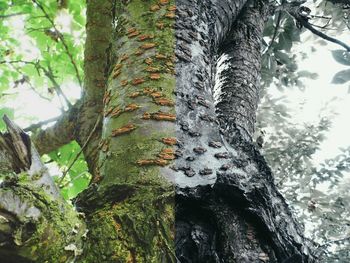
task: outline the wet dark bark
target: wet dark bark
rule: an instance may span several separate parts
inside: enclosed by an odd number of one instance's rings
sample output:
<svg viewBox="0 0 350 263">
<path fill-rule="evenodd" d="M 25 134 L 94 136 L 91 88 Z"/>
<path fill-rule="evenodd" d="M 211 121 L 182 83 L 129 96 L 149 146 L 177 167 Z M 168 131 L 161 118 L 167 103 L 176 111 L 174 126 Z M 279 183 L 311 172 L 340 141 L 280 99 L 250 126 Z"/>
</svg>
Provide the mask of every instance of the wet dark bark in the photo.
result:
<svg viewBox="0 0 350 263">
<path fill-rule="evenodd" d="M 259 92 L 260 58 L 260 47 L 262 31 L 267 14 L 266 2 L 260 1 L 248 2 L 240 15 L 226 20 L 227 1 L 214 2 L 198 1 L 177 1 L 178 17 L 176 27 L 177 47 L 176 54 L 178 59 L 176 68 L 177 80 L 177 113 L 180 117 L 177 126 L 177 138 L 181 139 L 178 151 L 179 157 L 173 167 L 177 185 L 176 202 L 176 253 L 180 262 L 313 262 L 309 249 L 310 245 L 292 216 L 286 203 L 275 187 L 270 169 L 263 158 L 252 143 Z M 215 85 L 216 61 L 220 58 L 219 70 Z M 216 109 L 213 94 L 214 84 L 215 88 Z M 235 20 L 231 28 L 230 23 Z"/>
</svg>

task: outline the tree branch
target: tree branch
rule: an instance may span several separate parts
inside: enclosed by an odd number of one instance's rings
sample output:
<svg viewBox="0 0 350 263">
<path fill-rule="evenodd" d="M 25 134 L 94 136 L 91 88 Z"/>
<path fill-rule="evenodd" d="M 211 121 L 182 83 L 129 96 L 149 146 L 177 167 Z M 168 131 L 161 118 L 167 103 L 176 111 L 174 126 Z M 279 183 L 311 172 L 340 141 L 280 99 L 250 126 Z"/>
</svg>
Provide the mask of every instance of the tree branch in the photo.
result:
<svg viewBox="0 0 350 263">
<path fill-rule="evenodd" d="M 75 139 L 75 133 L 78 113 L 80 106 L 80 102 L 78 102 L 68 111 L 58 118 L 57 122 L 52 126 L 44 130 L 40 130 L 32 135 L 32 139 L 40 155 L 50 152 L 70 142 Z M 35 124 L 36 127 L 40 124 Z M 31 126 L 26 129 L 32 128 Z"/>
<path fill-rule="evenodd" d="M 273 36 L 270 43 L 268 47 L 264 53 L 267 53 L 271 48 L 278 34 L 278 29 L 280 28 L 280 24 L 282 16 L 282 11 L 279 11 L 277 19 L 276 25 Z"/>
<path fill-rule="evenodd" d="M 339 40 L 335 38 L 331 37 L 316 29 L 309 23 L 304 19 L 299 17 L 294 16 L 302 25 L 316 35 L 328 41 L 339 45 L 346 49 L 349 53 L 350 51 L 350 46 Z"/>
<path fill-rule="evenodd" d="M 74 261 L 82 253 L 83 237 L 86 232 L 85 224 L 79 217 L 78 213 L 63 199 L 47 169 L 42 163 L 36 150 L 28 135 L 19 127 L 6 117 L 4 117 L 8 132 L 0 135 L 0 174 L 2 181 L 0 185 L 0 258 L 10 262 L 48 262 Z M 15 174 L 13 168 L 17 168 Z"/>
<path fill-rule="evenodd" d="M 300 11 L 300 6 L 296 6 L 286 5 L 284 7 L 289 14 L 293 17 L 303 26 L 314 34 L 328 41 L 336 44 L 341 46 L 347 50 L 349 53 L 350 51 L 350 46 L 343 42 L 335 38 L 331 37 L 316 29 L 308 22 L 308 18 L 302 15 Z"/>
<path fill-rule="evenodd" d="M 259 5 L 255 5 L 246 9 L 243 14 L 235 23 L 233 29 L 228 35 L 226 40 L 219 49 L 221 57 L 217 66 L 218 70 L 217 74 L 217 78 L 219 85 L 216 85 L 214 92 L 214 98 L 216 95 L 216 110 L 221 129 L 226 132 L 224 136 L 228 142 L 232 141 L 236 134 L 237 128 L 240 132 L 240 135 L 248 141 L 252 141 L 256 118 L 256 111 L 259 99 L 259 76 L 261 64 L 261 38 L 263 30 L 269 11 L 267 5 L 260 9 Z"/>
</svg>

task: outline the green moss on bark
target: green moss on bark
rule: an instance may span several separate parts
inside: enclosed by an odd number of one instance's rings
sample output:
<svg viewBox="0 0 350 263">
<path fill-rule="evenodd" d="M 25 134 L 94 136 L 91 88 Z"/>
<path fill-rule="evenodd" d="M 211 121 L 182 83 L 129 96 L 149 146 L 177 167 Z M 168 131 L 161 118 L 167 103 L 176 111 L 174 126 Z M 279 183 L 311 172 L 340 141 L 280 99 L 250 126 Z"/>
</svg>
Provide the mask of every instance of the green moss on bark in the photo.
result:
<svg viewBox="0 0 350 263">
<path fill-rule="evenodd" d="M 173 189 L 169 188 L 168 189 L 149 186 L 139 189 L 135 195 L 123 201 L 106 205 L 101 209 L 88 217 L 88 223 L 90 227 L 89 238 L 83 251 L 91 252 L 84 257 L 86 263 L 95 262 L 119 262 L 121 263 L 132 262 L 144 263 L 175 262 L 174 247 L 174 222 Z"/>
<path fill-rule="evenodd" d="M 63 200 L 53 200 L 52 197 L 48 196 L 43 189 L 39 189 L 31 184 L 31 182 L 25 179 L 29 176 L 22 174 L 17 181 L 5 182 L 0 191 L 0 210 L 5 213 L 5 217 L 11 224 L 11 238 L 0 246 L 0 255 L 5 254 L 10 258 L 20 258 L 40 263 L 43 262 L 67 262 L 74 259 L 81 253 L 82 241 L 82 237 L 85 231 L 85 225 L 78 217 L 72 206 L 68 204 Z"/>
</svg>

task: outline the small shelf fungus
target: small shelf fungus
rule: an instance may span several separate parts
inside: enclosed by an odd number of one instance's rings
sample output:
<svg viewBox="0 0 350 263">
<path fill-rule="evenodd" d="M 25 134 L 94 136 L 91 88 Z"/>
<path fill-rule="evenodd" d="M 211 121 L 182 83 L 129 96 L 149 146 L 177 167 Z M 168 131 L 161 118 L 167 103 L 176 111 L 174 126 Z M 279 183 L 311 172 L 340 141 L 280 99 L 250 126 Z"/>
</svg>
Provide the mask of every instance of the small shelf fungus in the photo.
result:
<svg viewBox="0 0 350 263">
<path fill-rule="evenodd" d="M 151 39 L 155 38 L 154 37 L 154 35 L 148 34 L 143 34 L 139 36 L 138 39 L 139 41 L 143 41 Z"/>
<path fill-rule="evenodd" d="M 166 98 L 162 98 L 163 97 L 159 98 L 155 98 L 154 101 L 157 105 L 166 106 L 170 106 L 170 107 L 175 105 L 175 103 L 171 100 Z"/>
<path fill-rule="evenodd" d="M 153 48 L 157 45 L 154 43 L 146 43 L 140 46 L 142 47 L 139 48 L 145 49 L 147 49 L 145 50 Z"/>
<path fill-rule="evenodd" d="M 115 79 L 121 74 L 121 69 L 114 71 L 112 75 L 112 78 Z"/>
<path fill-rule="evenodd" d="M 150 58 L 146 58 L 145 61 L 145 62 L 147 65 L 151 65 L 153 63 L 153 59 L 149 57 Z"/>
<path fill-rule="evenodd" d="M 155 67 L 150 66 L 146 67 L 145 71 L 151 73 L 158 73 L 162 70 L 158 67 Z"/>
<path fill-rule="evenodd" d="M 126 33 L 129 38 L 135 37 L 136 36 L 140 34 L 140 32 L 135 28 L 130 28 L 126 31 L 128 32 Z"/>
<path fill-rule="evenodd" d="M 126 112 L 131 112 L 136 110 L 142 107 L 134 103 L 130 103 L 132 104 L 127 105 L 124 110 Z"/>
<path fill-rule="evenodd" d="M 174 150 L 170 148 L 166 148 L 162 150 L 158 155 L 161 159 L 168 160 L 173 160 L 175 159 Z"/>
<path fill-rule="evenodd" d="M 167 59 L 167 56 L 163 54 L 159 53 L 158 52 L 155 56 L 156 59 Z"/>
<path fill-rule="evenodd" d="M 141 95 L 141 92 L 134 92 L 130 94 L 129 97 L 130 98 L 135 98 Z"/>
<path fill-rule="evenodd" d="M 172 146 L 177 144 L 177 139 L 174 137 L 165 137 L 161 139 L 161 142 L 167 145 L 168 145 Z"/>
<path fill-rule="evenodd" d="M 171 11 L 165 14 L 165 16 L 166 18 L 173 19 L 175 18 L 175 12 Z"/>
<path fill-rule="evenodd" d="M 163 30 L 165 27 L 164 23 L 160 22 L 158 22 L 157 24 L 156 22 L 156 27 L 161 30 Z"/>
<path fill-rule="evenodd" d="M 125 87 L 126 86 L 128 85 L 128 80 L 122 80 L 121 82 L 121 86 Z"/>
<path fill-rule="evenodd" d="M 169 4 L 170 1 L 168 0 L 159 0 L 160 5 L 165 5 Z"/>
<path fill-rule="evenodd" d="M 107 90 L 104 95 L 103 100 L 103 104 L 105 105 L 109 103 L 111 98 L 111 90 Z"/>
<path fill-rule="evenodd" d="M 132 80 L 132 84 L 135 85 L 139 85 L 145 82 L 146 81 L 142 78 L 136 78 Z"/>
<path fill-rule="evenodd" d="M 162 159 L 141 159 L 143 160 L 138 160 L 137 163 L 138 165 L 143 166 L 153 165 L 164 166 L 168 165 L 170 163 L 166 160 Z"/>
<path fill-rule="evenodd" d="M 137 36 L 141 33 L 139 31 L 135 31 L 133 32 L 128 34 L 128 38 L 132 38 Z"/>
<path fill-rule="evenodd" d="M 143 114 L 142 119 L 148 120 L 153 119 L 151 120 L 164 121 L 169 121 L 173 122 L 176 121 L 176 116 L 175 114 L 167 113 L 159 111 L 155 113 L 150 113 L 146 112 Z"/>
<path fill-rule="evenodd" d="M 112 131 L 112 136 L 114 137 L 119 136 L 125 134 L 127 134 L 133 131 L 137 128 L 135 125 L 131 124 L 128 124 L 120 128 L 116 129 Z"/>
<path fill-rule="evenodd" d="M 161 77 L 162 76 L 158 73 L 151 73 L 149 77 L 151 80 L 159 80 Z"/>
<path fill-rule="evenodd" d="M 160 6 L 156 4 L 157 5 L 153 5 L 150 7 L 150 11 L 155 12 L 160 10 Z"/>
<path fill-rule="evenodd" d="M 129 57 L 127 54 L 125 54 L 121 56 L 120 61 L 122 62 L 126 61 Z"/>
</svg>

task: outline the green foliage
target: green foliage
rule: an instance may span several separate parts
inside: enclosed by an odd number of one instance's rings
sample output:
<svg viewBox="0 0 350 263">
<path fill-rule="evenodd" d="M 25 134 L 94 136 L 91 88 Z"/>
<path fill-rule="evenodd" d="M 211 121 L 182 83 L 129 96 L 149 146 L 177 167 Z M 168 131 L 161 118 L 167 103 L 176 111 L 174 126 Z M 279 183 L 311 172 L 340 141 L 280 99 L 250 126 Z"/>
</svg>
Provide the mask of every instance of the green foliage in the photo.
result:
<svg viewBox="0 0 350 263">
<path fill-rule="evenodd" d="M 74 99 L 69 96 L 71 90 L 65 90 L 64 86 L 72 86 L 76 88 L 81 88 L 81 82 L 83 78 L 83 48 L 85 37 L 85 1 L 67 1 L 66 8 L 59 6 L 57 1 L 25 0 L 8 1 L 0 0 L 0 15 L 5 16 L 0 21 L 0 34 L 2 38 L 0 45 L 0 105 L 4 102 L 13 101 L 25 90 L 31 90 L 33 95 L 51 102 L 54 106 L 63 109 L 68 105 L 61 92 L 67 92 L 66 97 L 74 104 Z M 88 185 L 91 176 L 87 171 L 86 163 L 81 155 L 68 172 L 63 182 L 61 191 L 65 198 L 69 199 L 74 197 Z M 73 142 L 44 157 L 45 162 L 55 162 L 60 168 L 63 173 L 73 161 L 80 149 L 77 143 Z M 7 114 L 12 118 L 16 117 L 12 108 L 0 106 L 0 115 Z M 0 120 L 0 130 L 5 129 L 4 124 Z M 61 105 L 57 105 L 57 100 L 61 100 Z"/>
<path fill-rule="evenodd" d="M 3 94 L 11 90 L 13 95 L 19 94 L 13 88 L 22 87 L 30 88 L 42 98 L 53 101 L 59 96 L 59 90 L 65 83 L 74 81 L 76 85 L 81 86 L 83 77 L 83 49 L 85 34 L 85 30 L 84 1 L 69 1 L 68 9 L 61 9 L 57 7 L 57 1 L 41 1 L 17 0 L 10 3 L 6 3 L 7 8 L 1 9 L 0 14 L 4 16 L 14 14 L 18 14 L 0 20 L 0 33 L 2 37 L 2 42 L 0 46 L 1 59 L 0 64 L 0 99 L 3 99 Z M 14 86 L 9 86 L 13 83 L 21 84 Z"/>
<path fill-rule="evenodd" d="M 273 82 L 280 90 L 283 86 L 285 87 L 297 85 L 303 86 L 298 80 L 299 77 L 297 73 L 298 68 L 295 55 L 290 54 L 293 44 L 300 42 L 300 37 L 301 31 L 296 28 L 293 18 L 288 14 L 284 12 L 280 12 L 272 16 L 267 22 L 264 31 L 264 42 L 263 40 L 264 47 L 262 61 L 262 84 L 266 87 L 270 86 Z"/>
<path fill-rule="evenodd" d="M 350 147 L 342 149 L 340 153 L 333 158 L 318 164 L 314 162 L 313 157 L 320 149 L 321 144 L 324 140 L 331 126 L 330 118 L 321 118 L 317 124 L 305 124 L 301 126 L 294 124 L 292 116 L 287 112 L 288 108 L 283 106 L 283 98 L 272 100 L 266 99 L 260 108 L 260 114 L 258 118 L 261 128 L 268 129 L 263 150 L 268 162 L 274 173 L 275 181 L 297 216 L 300 222 L 304 222 L 309 237 L 320 244 L 327 244 L 332 240 L 342 240 L 323 247 L 319 252 L 325 253 L 323 262 L 342 262 L 347 257 L 350 244 L 348 239 L 343 240 L 347 234 L 347 230 L 350 223 L 350 195 L 348 189 L 350 166 Z M 266 107 L 272 101 L 278 106 Z"/>
<path fill-rule="evenodd" d="M 346 69 L 348 70 L 344 70 L 337 72 L 339 73 L 336 73 L 332 81 L 332 83 L 337 84 L 343 84 L 349 81 L 350 81 L 350 69 Z"/>
<path fill-rule="evenodd" d="M 341 64 L 348 66 L 350 66 L 350 56 L 349 52 L 347 52 L 343 50 L 333 50 L 332 53 L 334 59 Z"/>
<path fill-rule="evenodd" d="M 63 174 L 67 174 L 61 183 L 62 175 L 56 176 L 55 178 L 57 183 L 60 183 L 61 191 L 62 195 L 67 199 L 73 198 L 79 193 L 87 187 L 91 179 L 91 175 L 87 171 L 87 165 L 85 160 L 83 154 L 80 154 L 78 159 L 75 162 L 76 157 L 80 153 L 81 147 L 74 141 L 52 152 L 45 157 L 46 163 L 55 162 L 63 173 Z M 72 165 L 73 161 L 75 161 L 74 164 Z M 68 171 L 68 169 L 71 165 L 71 167 Z"/>
</svg>

